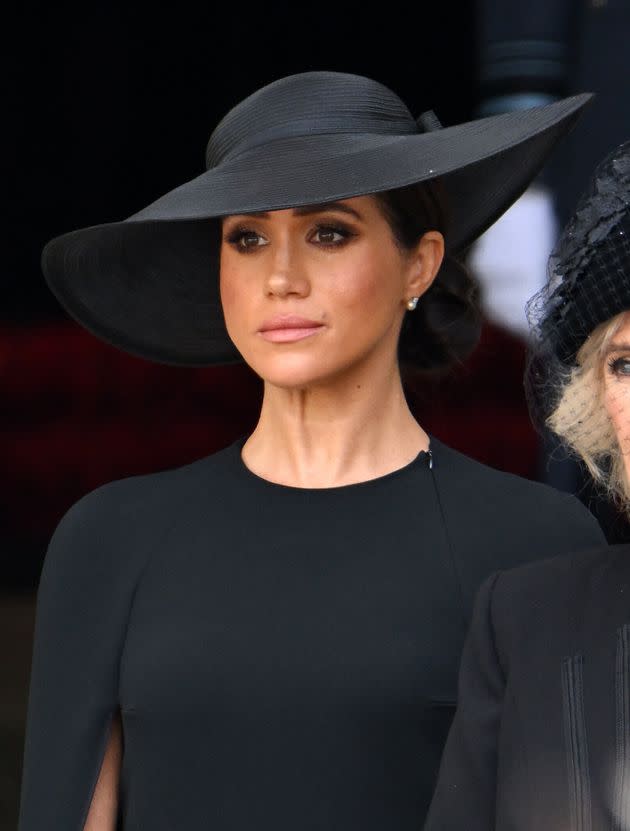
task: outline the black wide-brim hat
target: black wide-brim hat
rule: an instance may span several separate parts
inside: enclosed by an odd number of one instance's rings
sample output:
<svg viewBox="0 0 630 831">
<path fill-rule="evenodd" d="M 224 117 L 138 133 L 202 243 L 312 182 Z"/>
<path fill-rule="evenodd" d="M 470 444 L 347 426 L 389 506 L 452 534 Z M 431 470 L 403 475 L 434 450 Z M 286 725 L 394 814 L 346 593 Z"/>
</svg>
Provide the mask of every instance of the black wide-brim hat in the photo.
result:
<svg viewBox="0 0 630 831">
<path fill-rule="evenodd" d="M 210 220 L 228 215 L 288 208 L 381 192 L 420 182 L 439 181 L 441 195 L 448 206 L 448 228 L 444 228 L 447 256 L 461 252 L 516 200 L 539 171 L 556 143 L 572 126 L 591 95 L 583 94 L 545 106 L 443 128 L 429 114 L 415 119 L 400 98 L 382 84 L 364 77 L 344 73 L 317 71 L 288 76 L 261 88 L 228 112 L 211 135 L 206 152 L 206 172 L 171 191 L 126 220 L 72 231 L 50 241 L 42 253 L 42 268 L 49 286 L 67 312 L 93 334 L 130 353 L 162 363 L 194 366 L 232 362 L 241 359 L 225 329 L 219 294 L 219 235 Z"/>
<path fill-rule="evenodd" d="M 597 326 L 624 311 L 630 310 L 630 140 L 615 149 L 599 163 L 549 258 L 549 279 L 547 285 L 528 303 L 528 315 L 532 329 L 532 344 L 545 344 L 549 353 L 564 364 L 575 364 L 578 351 Z"/>
</svg>

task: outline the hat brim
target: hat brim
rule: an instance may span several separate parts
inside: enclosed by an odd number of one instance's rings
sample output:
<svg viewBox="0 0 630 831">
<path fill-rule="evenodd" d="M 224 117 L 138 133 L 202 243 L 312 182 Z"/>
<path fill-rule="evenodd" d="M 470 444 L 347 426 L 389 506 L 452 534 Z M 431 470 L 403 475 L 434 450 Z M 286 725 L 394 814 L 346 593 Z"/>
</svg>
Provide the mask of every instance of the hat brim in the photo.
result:
<svg viewBox="0 0 630 831">
<path fill-rule="evenodd" d="M 492 224 L 523 192 L 542 167 L 558 140 L 571 128 L 591 95 L 583 94 L 543 107 L 488 118 L 432 132 L 400 136 L 351 135 L 325 135 L 277 140 L 249 150 L 173 190 L 124 221 L 76 230 L 49 241 L 42 254 L 42 268 L 49 286 L 68 313 L 92 333 L 130 353 L 162 363 L 195 366 L 238 361 L 240 356 L 227 335 L 220 304 L 218 273 L 219 235 L 212 219 L 227 215 L 288 208 L 385 191 L 424 181 L 438 180 L 448 206 L 449 223 L 445 235 L 448 255 L 461 251 Z"/>
</svg>

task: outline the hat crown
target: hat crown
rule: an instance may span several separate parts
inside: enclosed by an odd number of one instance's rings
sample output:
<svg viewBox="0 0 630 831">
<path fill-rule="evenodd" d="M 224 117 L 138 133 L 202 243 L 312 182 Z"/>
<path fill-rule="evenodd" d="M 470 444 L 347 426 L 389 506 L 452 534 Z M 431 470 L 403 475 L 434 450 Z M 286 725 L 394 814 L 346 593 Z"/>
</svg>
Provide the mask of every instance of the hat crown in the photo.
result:
<svg viewBox="0 0 630 831">
<path fill-rule="evenodd" d="M 602 244 L 613 249 L 619 244 L 616 228 L 623 222 L 627 228 L 630 217 L 630 141 L 626 141 L 611 152 L 598 164 L 589 181 L 587 188 L 581 196 L 572 216 L 563 231 L 549 259 L 550 274 L 553 288 L 557 287 L 560 281 L 573 284 L 580 279 L 580 275 L 588 271 L 589 260 Z M 623 277 L 630 287 L 630 273 Z"/>
<path fill-rule="evenodd" d="M 536 350 L 553 352 L 556 358 L 564 363 L 574 362 L 578 350 L 593 330 L 601 323 L 630 308 L 630 168 L 630 140 L 612 151 L 596 168 L 572 215 L 549 258 L 549 276 L 547 284 L 528 301 L 527 312 Z"/>
<path fill-rule="evenodd" d="M 258 90 L 239 103 L 224 116 L 211 135 L 206 152 L 206 165 L 208 169 L 231 160 L 249 149 L 280 139 L 327 134 L 360 134 L 405 135 L 421 132 L 419 126 L 402 100 L 386 86 L 363 76 L 337 72 L 315 71 L 296 74 L 277 80 Z"/>
</svg>

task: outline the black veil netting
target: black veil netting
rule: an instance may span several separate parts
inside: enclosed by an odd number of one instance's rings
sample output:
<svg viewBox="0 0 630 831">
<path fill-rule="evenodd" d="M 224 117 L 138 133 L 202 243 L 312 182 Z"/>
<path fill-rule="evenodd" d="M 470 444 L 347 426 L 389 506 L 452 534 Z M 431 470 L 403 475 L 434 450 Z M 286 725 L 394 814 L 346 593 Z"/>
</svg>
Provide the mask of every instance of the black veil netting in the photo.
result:
<svg viewBox="0 0 630 831">
<path fill-rule="evenodd" d="M 630 140 L 614 150 L 596 168 L 587 188 L 549 258 L 547 284 L 527 303 L 526 312 L 530 327 L 530 342 L 524 380 L 529 413 L 535 426 L 542 434 L 548 429 L 547 420 L 556 408 L 566 390 L 566 384 L 577 364 L 578 351 L 598 326 L 630 308 Z M 587 385 L 572 391 L 568 401 L 572 435 L 578 433 L 581 447 L 591 445 L 595 453 L 601 437 L 603 408 Z"/>
</svg>

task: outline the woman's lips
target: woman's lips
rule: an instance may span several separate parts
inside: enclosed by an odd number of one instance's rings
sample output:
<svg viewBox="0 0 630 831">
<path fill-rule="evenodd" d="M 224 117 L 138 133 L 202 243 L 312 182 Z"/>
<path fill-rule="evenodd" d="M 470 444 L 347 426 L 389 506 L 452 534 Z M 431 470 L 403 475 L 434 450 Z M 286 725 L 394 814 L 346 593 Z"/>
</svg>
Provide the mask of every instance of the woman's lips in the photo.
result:
<svg viewBox="0 0 630 831">
<path fill-rule="evenodd" d="M 295 340 L 302 340 L 309 337 L 325 327 L 321 326 L 311 326 L 304 329 L 268 329 L 260 333 L 263 338 L 274 343 L 288 343 Z"/>
<path fill-rule="evenodd" d="M 272 342 L 290 342 L 304 339 L 311 336 L 323 328 L 323 325 L 315 321 L 291 315 L 286 315 L 273 318 L 264 322 L 258 333 L 266 340 Z"/>
</svg>

